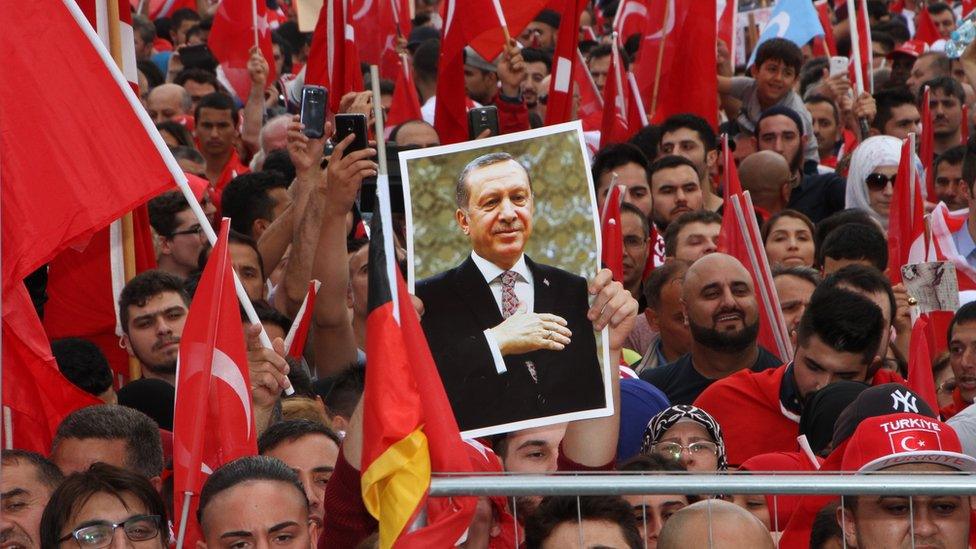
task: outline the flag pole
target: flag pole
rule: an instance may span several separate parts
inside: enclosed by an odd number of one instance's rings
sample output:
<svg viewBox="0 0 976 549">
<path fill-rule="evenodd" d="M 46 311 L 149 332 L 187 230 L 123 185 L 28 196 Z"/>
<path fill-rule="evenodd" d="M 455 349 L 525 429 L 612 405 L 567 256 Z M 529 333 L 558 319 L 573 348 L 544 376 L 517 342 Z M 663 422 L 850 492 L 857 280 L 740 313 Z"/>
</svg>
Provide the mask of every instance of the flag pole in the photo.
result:
<svg viewBox="0 0 976 549">
<path fill-rule="evenodd" d="M 190 502 L 192 497 L 192 492 L 186 491 L 184 494 L 183 506 L 182 506 L 177 539 L 176 546 L 178 548 L 182 548 L 184 542 L 186 531 L 186 526 L 188 518 L 188 514 L 190 506 Z"/>
<path fill-rule="evenodd" d="M 505 42 L 505 47 L 507 48 L 511 39 L 508 28 L 507 22 L 502 8 L 499 0 L 493 0 L 493 5 L 503 33 Z M 491 62 L 491 59 L 486 61 Z"/>
<path fill-rule="evenodd" d="M 391 241 L 393 237 L 392 219 L 390 201 L 390 189 L 388 176 L 386 144 L 384 134 L 384 125 L 380 97 L 379 74 L 377 65 L 370 65 L 371 90 L 373 95 L 374 129 L 376 137 L 378 170 L 377 185 L 377 203 L 381 217 L 384 238 L 389 239 L 384 246 L 386 258 L 387 275 L 390 281 L 396 280 L 396 274 L 394 270 L 396 266 L 395 250 Z M 396 322 L 400 323 L 398 285 L 391 282 L 390 288 L 393 305 L 392 313 Z"/>
<path fill-rule="evenodd" d="M 259 42 L 258 23 L 257 4 L 257 0 L 251 0 L 252 16 L 252 23 L 254 42 L 254 47 L 259 49 L 260 45 Z"/>
<path fill-rule="evenodd" d="M 136 274 L 134 226 L 132 212 L 127 212 L 119 220 L 121 228 L 124 277 L 124 282 L 128 283 Z M 112 58 L 120 71 L 125 69 L 122 53 L 119 4 L 119 0 L 107 0 L 109 40 L 109 47 Z M 139 360 L 131 355 L 128 359 L 130 382 L 141 378 L 141 366 Z"/>
<path fill-rule="evenodd" d="M 666 0 L 664 3 L 664 16 L 661 31 L 661 38 L 658 51 L 652 95 L 650 114 L 652 120 L 656 115 L 656 111 L 658 99 L 660 82 L 663 64 L 663 59 L 668 33 L 667 28 L 670 11 L 671 2 Z"/>
</svg>

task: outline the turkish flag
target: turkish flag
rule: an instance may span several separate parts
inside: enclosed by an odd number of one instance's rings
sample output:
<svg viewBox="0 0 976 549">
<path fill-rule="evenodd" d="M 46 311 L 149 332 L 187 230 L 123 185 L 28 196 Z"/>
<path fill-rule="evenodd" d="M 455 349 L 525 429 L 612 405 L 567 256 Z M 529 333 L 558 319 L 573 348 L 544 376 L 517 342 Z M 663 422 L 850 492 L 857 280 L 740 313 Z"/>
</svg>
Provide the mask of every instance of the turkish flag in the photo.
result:
<svg viewBox="0 0 976 549">
<path fill-rule="evenodd" d="M 612 271 L 614 280 L 623 282 L 624 278 L 623 255 L 623 239 L 621 223 L 621 204 L 626 187 L 622 185 L 613 185 L 605 199 L 603 211 L 601 215 L 602 259 L 604 266 Z"/>
<path fill-rule="evenodd" d="M 306 68 L 305 83 L 312 85 L 321 85 L 329 89 L 329 110 L 334 113 L 338 112 L 341 97 L 350 92 L 363 91 L 364 85 L 356 43 L 354 27 L 351 23 L 346 10 L 348 0 L 325 0 L 320 12 L 313 36 Z"/>
<path fill-rule="evenodd" d="M 736 19 L 738 11 L 738 0 L 718 0 L 716 4 L 717 10 L 717 38 L 725 42 L 730 52 L 735 52 L 736 28 Z"/>
<path fill-rule="evenodd" d="M 855 0 L 857 6 L 853 13 L 848 13 L 850 20 L 855 22 L 851 26 L 852 56 L 849 73 L 856 87 L 855 92 L 859 95 L 863 90 L 873 94 L 873 52 L 866 0 Z M 856 43 L 858 47 L 852 47 Z"/>
<path fill-rule="evenodd" d="M 269 66 L 268 86 L 277 79 L 271 39 L 271 30 L 268 20 L 266 3 L 262 0 L 256 0 L 257 9 L 256 20 L 252 10 L 252 0 L 221 0 L 213 19 L 212 28 L 208 37 L 208 45 L 214 56 L 220 63 L 221 69 L 237 95 L 242 101 L 247 101 L 251 87 L 251 80 L 247 68 L 250 52 L 253 47 L 258 46 Z M 255 38 L 255 27 L 257 31 L 257 45 Z"/>
<path fill-rule="evenodd" d="M 649 114 L 652 123 L 660 123 L 673 114 L 690 113 L 698 115 L 717 128 L 718 104 L 717 81 L 715 77 L 716 57 L 716 9 L 713 3 L 696 0 L 666 0 L 653 3 L 637 60 L 633 69 L 645 104 L 649 106 Z M 662 47 L 664 55 L 658 55 Z"/>
<path fill-rule="evenodd" d="M 827 0 L 815 0 L 814 5 L 817 12 L 818 18 L 824 31 L 824 37 L 815 38 L 814 43 L 814 54 L 817 56 L 831 56 L 835 55 L 837 50 L 835 38 L 833 32 L 833 28 L 830 17 L 830 7 Z"/>
<path fill-rule="evenodd" d="M 551 65 L 550 84 L 547 103 L 545 125 L 552 125 L 572 120 L 573 85 L 576 80 L 574 73 L 580 70 L 586 71 L 585 65 L 581 70 L 577 59 L 579 54 L 578 46 L 579 36 L 575 25 L 560 25 L 557 37 L 556 45 Z M 579 15 L 587 4 L 586 0 L 557 0 L 559 7 L 558 11 L 568 17 L 573 13 L 579 21 Z M 584 86 L 580 86 L 582 92 Z"/>
<path fill-rule="evenodd" d="M 514 38 L 520 35 L 525 28 L 541 11 L 547 7 L 549 0 L 498 0 L 489 4 L 491 11 L 478 15 L 489 23 L 470 39 L 469 44 L 475 51 L 485 59 L 491 61 L 502 53 L 504 46 L 504 34 L 501 23 L 496 14 L 495 5 L 500 7 L 510 36 Z M 564 13 L 560 26 L 564 22 L 578 31 L 578 17 L 571 22 L 567 18 L 568 11 Z M 468 0 L 462 4 L 466 10 L 472 0 Z"/>
<path fill-rule="evenodd" d="M 887 276 L 893 285 L 901 283 L 901 266 L 926 261 L 925 242 L 924 205 L 921 192 L 921 181 L 915 169 L 914 136 L 910 134 L 909 138 L 904 141 L 892 199 L 891 199 L 888 230 L 888 242 L 889 258 Z"/>
<path fill-rule="evenodd" d="M 618 6 L 613 25 L 613 29 L 617 34 L 620 40 L 625 42 L 631 36 L 635 34 L 645 35 L 648 22 L 648 15 L 654 4 L 661 3 L 650 0 L 621 0 Z"/>
<path fill-rule="evenodd" d="M 921 102 L 921 118 L 922 126 L 920 140 L 918 147 L 918 154 L 925 171 L 925 193 L 929 200 L 935 202 L 936 200 L 936 194 L 934 184 L 934 171 L 933 167 L 934 159 L 934 131 L 930 103 L 930 89 L 925 85 Z M 968 127 L 968 118 L 962 118 L 967 123 L 963 125 Z"/>
<path fill-rule="evenodd" d="M 310 281 L 307 293 L 284 342 L 286 355 L 298 359 L 302 358 L 309 331 L 312 323 L 315 304 L 318 290 L 322 283 L 314 279 Z"/>
<path fill-rule="evenodd" d="M 422 120 L 422 115 L 419 97 L 410 70 L 410 62 L 404 53 L 400 58 L 394 92 L 390 108 L 385 121 L 388 128 L 392 128 L 410 120 Z"/>
<path fill-rule="evenodd" d="M 194 546 L 199 536 L 196 514 L 200 490 L 208 475 L 222 465 L 240 457 L 257 454 L 257 435 L 251 400 L 249 373 L 241 318 L 228 248 L 229 218 L 223 218 L 217 242 L 209 257 L 190 307 L 179 346 L 173 438 L 174 502 L 176 519 L 182 518 L 185 494 L 192 494 L 186 525 L 187 537 L 184 546 Z"/>
<path fill-rule="evenodd" d="M 409 36 L 411 29 L 411 0 L 351 0 L 348 5 L 349 11 L 348 18 L 356 31 L 356 43 L 359 59 L 371 65 L 377 65 L 383 78 L 394 79 L 398 69 L 397 41 L 398 34 L 404 38 Z"/>
<path fill-rule="evenodd" d="M 912 327 L 910 343 L 907 386 L 920 395 L 933 410 L 939 409 L 932 369 L 932 354 L 930 350 L 934 345 L 930 340 L 929 322 L 928 315 L 922 314 Z"/>
<path fill-rule="evenodd" d="M 913 39 L 922 41 L 931 46 L 935 42 L 942 39 L 938 29 L 932 20 L 928 10 L 923 8 L 918 11 L 916 22 L 916 31 Z"/>
<path fill-rule="evenodd" d="M 627 87 L 622 72 L 618 49 L 614 47 L 611 54 L 611 61 L 605 86 L 603 92 L 603 101 L 604 107 L 602 116 L 600 146 L 602 148 L 609 144 L 627 141 L 631 133 L 628 127 L 627 110 Z"/>
<path fill-rule="evenodd" d="M 579 89 L 580 99 L 577 114 L 577 118 L 581 121 L 584 131 L 596 131 L 601 129 L 604 105 L 602 97 L 582 57 L 582 53 L 577 50 L 573 72 L 574 85 Z M 572 101 L 572 95 L 569 100 Z"/>
<path fill-rule="evenodd" d="M 958 253 L 952 234 L 962 229 L 968 218 L 968 209 L 951 211 L 940 201 L 930 215 L 932 237 L 937 261 L 952 261 L 956 270 L 959 291 L 976 290 L 976 270 L 968 264 L 967 259 Z"/>
</svg>

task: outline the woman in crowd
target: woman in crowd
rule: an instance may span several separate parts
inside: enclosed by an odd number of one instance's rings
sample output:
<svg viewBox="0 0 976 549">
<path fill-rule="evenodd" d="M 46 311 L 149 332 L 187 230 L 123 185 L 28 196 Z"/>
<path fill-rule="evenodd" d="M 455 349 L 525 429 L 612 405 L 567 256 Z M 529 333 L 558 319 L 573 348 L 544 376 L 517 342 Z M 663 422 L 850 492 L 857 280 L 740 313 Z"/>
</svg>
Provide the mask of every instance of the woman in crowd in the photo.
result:
<svg viewBox="0 0 976 549">
<path fill-rule="evenodd" d="M 645 431 L 641 454 L 651 454 L 679 462 L 687 471 L 700 472 L 723 471 L 727 469 L 726 453 L 720 427 L 713 417 L 703 410 L 691 405 L 675 405 L 664 410 L 651 419 Z"/>
<path fill-rule="evenodd" d="M 761 234 L 769 263 L 773 266 L 780 265 L 787 267 L 812 267 L 815 261 L 814 224 L 807 216 L 795 210 L 785 209 L 773 215 L 764 223 Z"/>
<path fill-rule="evenodd" d="M 874 136 L 862 142 L 853 153 L 848 174 L 846 192 L 846 207 L 860 209 L 869 213 L 887 229 L 890 205 L 896 186 L 905 182 L 896 180 L 902 145 L 902 140 L 889 136 Z M 913 160 L 919 165 L 917 158 L 913 153 Z"/>
</svg>

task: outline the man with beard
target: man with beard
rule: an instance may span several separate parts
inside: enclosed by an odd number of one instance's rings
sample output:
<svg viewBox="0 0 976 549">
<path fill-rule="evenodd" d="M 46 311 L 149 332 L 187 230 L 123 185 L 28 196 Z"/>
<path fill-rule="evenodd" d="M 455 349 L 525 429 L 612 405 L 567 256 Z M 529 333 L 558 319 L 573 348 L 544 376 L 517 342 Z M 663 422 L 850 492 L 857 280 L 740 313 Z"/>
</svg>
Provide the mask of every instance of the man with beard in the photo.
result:
<svg viewBox="0 0 976 549">
<path fill-rule="evenodd" d="M 730 466 L 739 464 L 756 455 L 773 452 L 796 450 L 800 415 L 806 402 L 813 393 L 836 381 L 845 380 L 879 384 L 901 379 L 886 370 L 875 371 L 881 362 L 878 351 L 886 325 L 882 309 L 867 297 L 846 289 L 823 286 L 815 291 L 797 329 L 797 346 L 793 362 L 764 372 L 740 372 L 716 383 L 707 389 L 693 403 L 711 414 L 722 426 Z M 757 433 L 757 425 L 762 427 L 761 435 Z"/>
<path fill-rule="evenodd" d="M 655 160 L 648 168 L 648 177 L 650 184 L 652 209 L 650 216 L 659 232 L 663 233 L 671 222 L 684 213 L 703 209 L 704 197 L 698 172 L 694 162 L 682 156 L 670 155 Z"/>
<path fill-rule="evenodd" d="M 743 370 L 758 372 L 779 366 L 781 361 L 757 344 L 759 325 L 757 302 L 751 276 L 736 258 L 721 253 L 712 253 L 701 258 L 690 267 L 684 278 L 682 289 L 682 303 L 685 319 L 692 336 L 691 351 L 669 365 L 642 372 L 641 378 L 651 383 L 665 393 L 672 404 L 690 404 L 714 382 Z"/>
<path fill-rule="evenodd" d="M 144 377 L 162 379 L 175 386 L 176 366 L 180 341 L 190 301 L 184 289 L 184 281 L 177 276 L 158 270 L 150 270 L 137 275 L 122 290 L 119 300 L 119 317 L 123 329 L 122 344 L 130 355 L 138 359 L 142 365 Z"/>
<path fill-rule="evenodd" d="M 789 193 L 787 207 L 804 213 L 815 223 L 828 216 L 845 208 L 846 181 L 835 173 L 821 174 L 808 174 L 803 172 L 803 149 L 809 137 L 803 133 L 804 126 L 801 116 L 795 111 L 785 106 L 776 106 L 764 111 L 756 123 L 756 133 L 755 137 L 757 150 L 772 150 L 783 156 L 789 164 L 794 180 L 793 186 Z"/>
<path fill-rule="evenodd" d="M 719 154 L 715 132 L 707 121 L 694 114 L 683 113 L 674 115 L 665 120 L 661 128 L 661 136 L 659 148 L 659 156 L 672 155 L 682 156 L 692 161 L 700 175 L 704 207 L 712 211 L 717 211 L 723 204 L 723 199 L 715 194 L 712 178 L 717 174 L 716 167 Z"/>
<path fill-rule="evenodd" d="M 934 137 L 933 150 L 934 154 L 938 155 L 961 143 L 962 106 L 965 102 L 965 92 L 960 83 L 949 76 L 940 76 L 925 82 L 918 94 L 918 101 L 922 100 L 925 86 L 929 87 L 930 93 L 929 105 L 931 110 Z M 932 159 L 922 159 L 928 162 Z"/>
<path fill-rule="evenodd" d="M 3 450 L 0 459 L 4 474 L 0 478 L 0 547 L 9 548 L 32 549 L 40 547 L 39 525 L 44 508 L 53 492 L 60 483 L 63 477 L 59 469 L 47 459 L 38 454 L 22 450 Z"/>
</svg>

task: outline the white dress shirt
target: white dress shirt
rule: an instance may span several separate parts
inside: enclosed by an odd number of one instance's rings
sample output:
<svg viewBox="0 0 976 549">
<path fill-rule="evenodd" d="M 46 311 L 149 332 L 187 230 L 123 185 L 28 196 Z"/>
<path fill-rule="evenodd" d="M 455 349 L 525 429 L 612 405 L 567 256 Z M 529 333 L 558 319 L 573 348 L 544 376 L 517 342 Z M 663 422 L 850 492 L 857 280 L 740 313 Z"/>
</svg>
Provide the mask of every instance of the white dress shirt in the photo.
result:
<svg viewBox="0 0 976 549">
<path fill-rule="evenodd" d="M 519 301 L 519 312 L 533 312 L 534 300 L 534 290 L 532 272 L 527 268 L 524 253 L 510 270 L 517 274 L 514 291 Z M 500 277 L 506 270 L 502 269 L 472 251 L 471 257 L 476 266 L 483 276 L 491 291 L 499 311 L 503 313 L 502 299 L 503 285 Z M 489 329 L 485 329 L 484 334 L 495 363 L 496 369 L 499 374 L 507 372 L 506 367 L 497 342 Z"/>
</svg>

